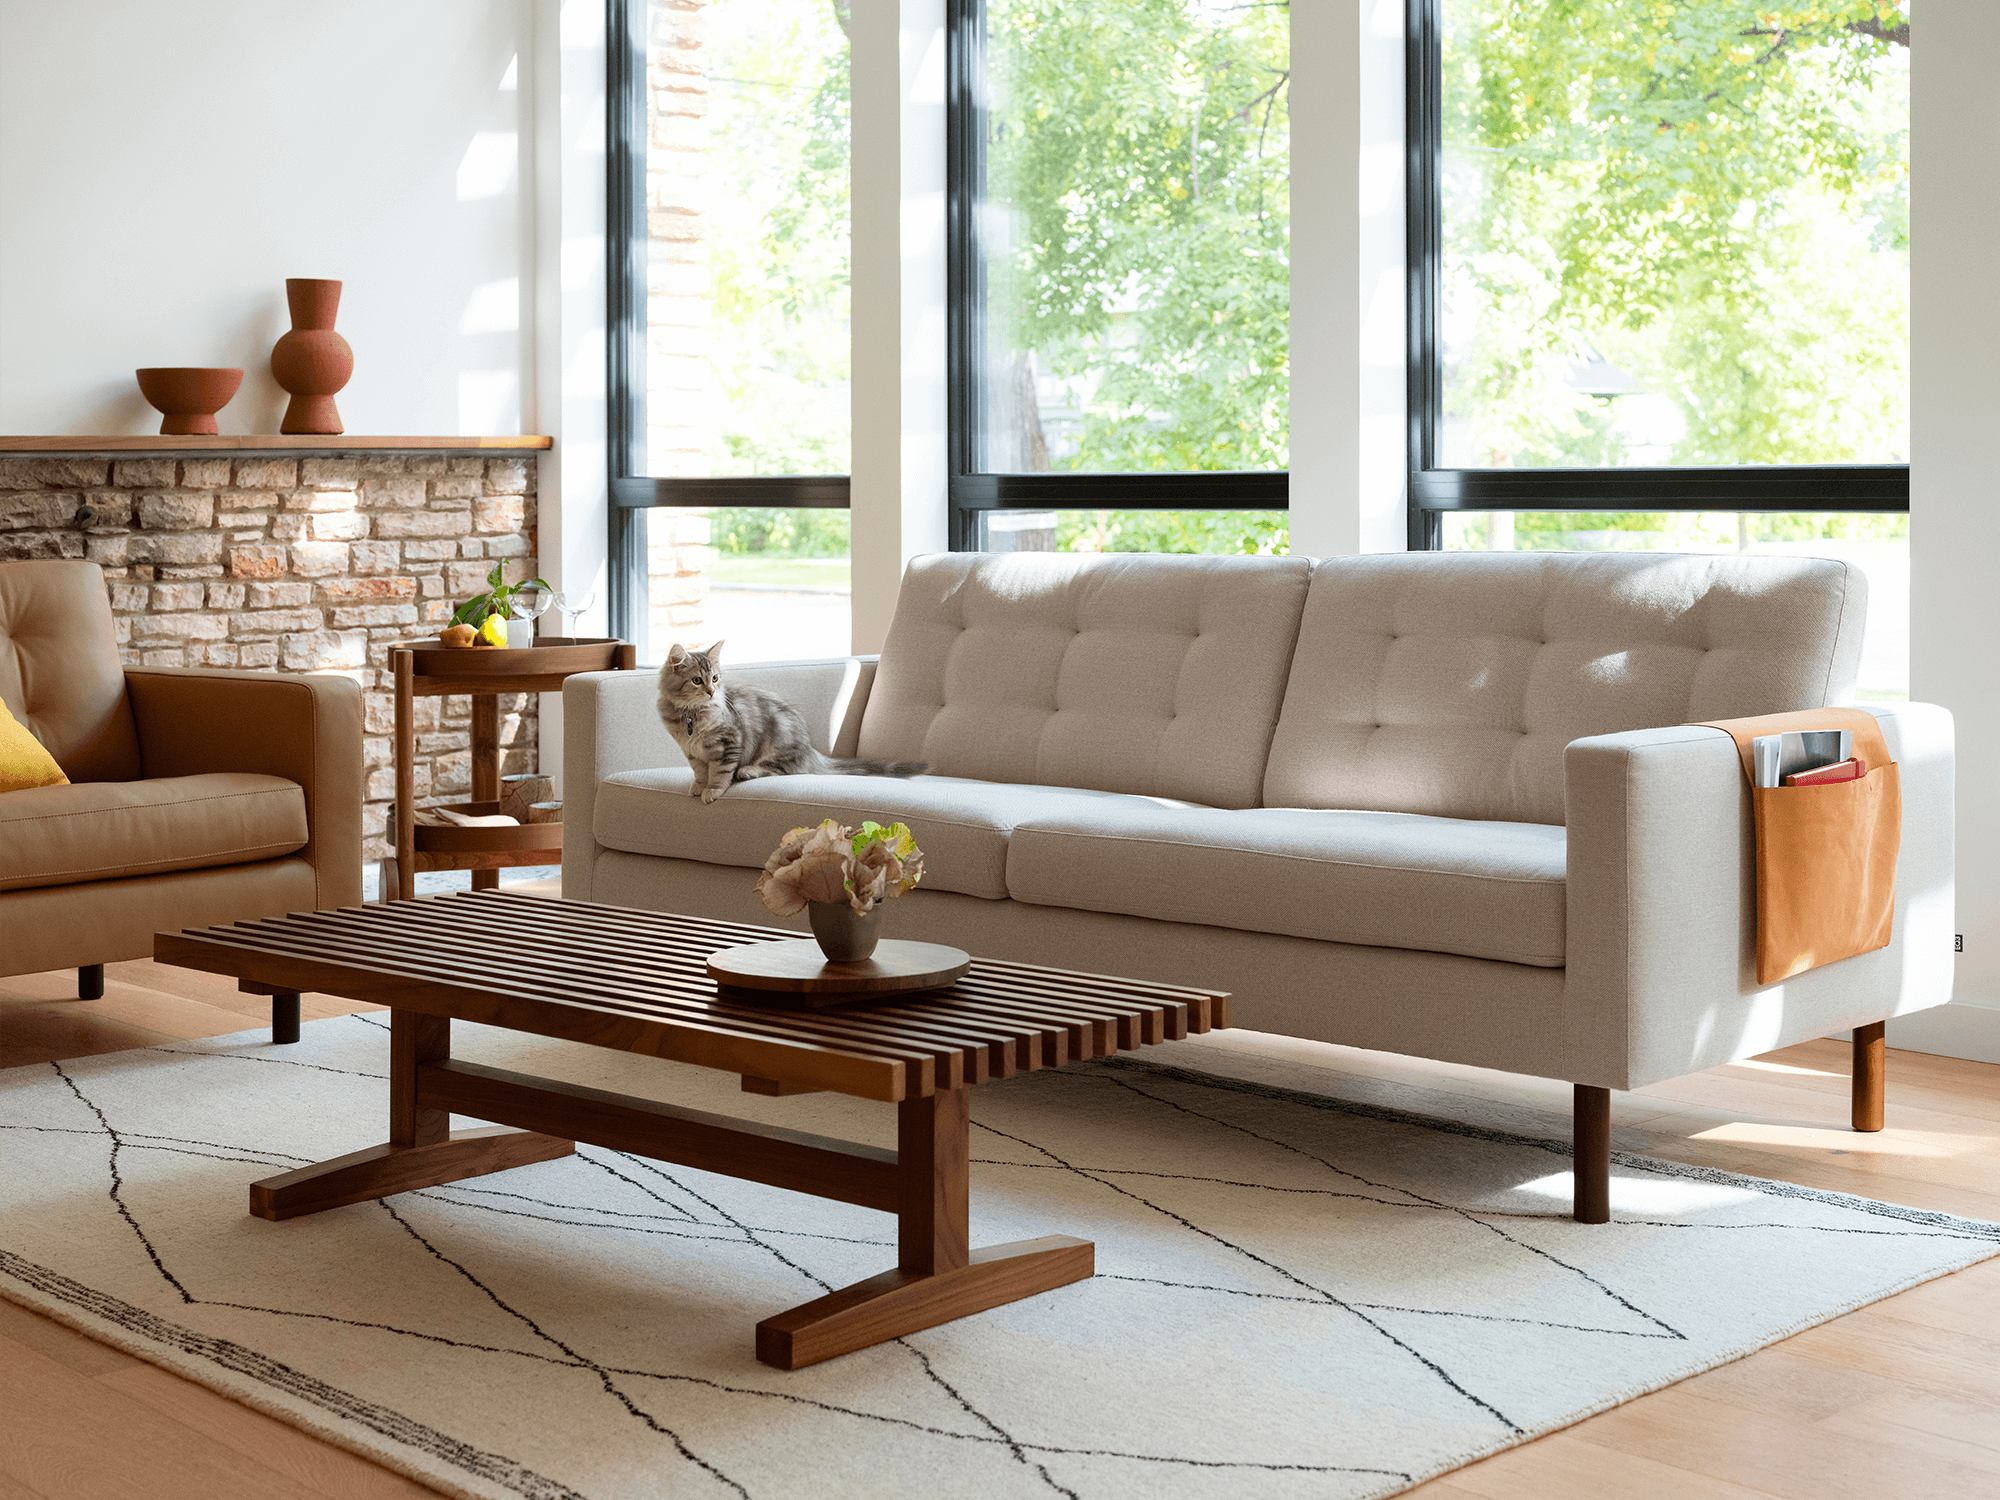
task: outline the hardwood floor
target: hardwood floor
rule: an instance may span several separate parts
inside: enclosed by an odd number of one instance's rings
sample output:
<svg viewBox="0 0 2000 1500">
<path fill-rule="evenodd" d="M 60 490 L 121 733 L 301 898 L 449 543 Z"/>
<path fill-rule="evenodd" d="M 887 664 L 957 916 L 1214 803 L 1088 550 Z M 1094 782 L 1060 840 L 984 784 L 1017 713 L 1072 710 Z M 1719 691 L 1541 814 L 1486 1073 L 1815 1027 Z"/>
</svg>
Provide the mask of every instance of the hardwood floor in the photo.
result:
<svg viewBox="0 0 2000 1500">
<path fill-rule="evenodd" d="M 164 1370 L 112 1349 L 11 1302 L 0 1300 L 0 1500 L 252 1500 L 385 1500 L 389 1497 L 436 1497 L 437 1492 Z M 269 998 L 237 993 L 233 981 L 138 960 L 106 966 L 103 999 L 79 1001 L 74 970 L 0 978 L 0 1068 L 62 1060 L 269 1025 Z M 300 1009 L 304 1020 L 381 1008 L 307 994 Z"/>
<path fill-rule="evenodd" d="M 1926 1284 L 1416 1489 L 1421 1500 L 1809 1500 L 2000 1495 L 2000 1259 Z M 260 1500 L 434 1495 L 429 1489 L 14 1305 L 0 1300 L 0 1500 L 124 1497 Z M 1848 1131 L 1848 1051 L 1843 1043 L 1817 1042 L 1613 1098 L 1614 1147 L 1977 1217 L 2000 1219 L 2000 1067 L 1898 1051 L 1889 1054 L 1887 1131 L 1867 1136 Z M 214 977 L 137 961 L 107 966 L 104 999 L 77 1001 L 74 972 L 0 978 L 0 1066 L 18 1066 L 247 1029 L 268 1022 L 268 1003 Z M 1240 1032 L 1216 1034 L 1202 1044 L 1472 1096 L 1567 1112 L 1569 1085 Z M 307 994 L 305 1019 L 375 1008 Z"/>
</svg>

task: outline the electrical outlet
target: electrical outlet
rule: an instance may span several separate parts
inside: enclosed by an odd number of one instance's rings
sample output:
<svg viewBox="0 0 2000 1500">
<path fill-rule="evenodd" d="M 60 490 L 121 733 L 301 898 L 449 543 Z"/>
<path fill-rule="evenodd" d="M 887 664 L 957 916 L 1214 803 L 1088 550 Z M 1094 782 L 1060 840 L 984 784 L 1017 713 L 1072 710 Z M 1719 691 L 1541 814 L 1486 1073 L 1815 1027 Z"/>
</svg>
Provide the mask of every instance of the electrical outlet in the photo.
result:
<svg viewBox="0 0 2000 1500">
<path fill-rule="evenodd" d="M 1963 934 L 1955 934 L 1954 949 L 1956 953 L 1963 953 Z"/>
</svg>

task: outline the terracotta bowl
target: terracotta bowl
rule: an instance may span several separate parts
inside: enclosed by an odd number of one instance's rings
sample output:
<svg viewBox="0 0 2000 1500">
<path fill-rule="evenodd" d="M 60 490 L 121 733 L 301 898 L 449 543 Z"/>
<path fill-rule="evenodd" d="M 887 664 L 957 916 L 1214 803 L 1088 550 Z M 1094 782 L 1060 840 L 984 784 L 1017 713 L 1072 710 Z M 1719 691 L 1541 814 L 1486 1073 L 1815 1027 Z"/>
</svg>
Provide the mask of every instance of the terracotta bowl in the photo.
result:
<svg viewBox="0 0 2000 1500">
<path fill-rule="evenodd" d="M 163 434 L 217 434 L 216 414 L 232 399 L 243 379 L 242 369 L 179 367 L 137 369 L 137 381 L 143 397 L 165 416 L 159 431 Z"/>
</svg>

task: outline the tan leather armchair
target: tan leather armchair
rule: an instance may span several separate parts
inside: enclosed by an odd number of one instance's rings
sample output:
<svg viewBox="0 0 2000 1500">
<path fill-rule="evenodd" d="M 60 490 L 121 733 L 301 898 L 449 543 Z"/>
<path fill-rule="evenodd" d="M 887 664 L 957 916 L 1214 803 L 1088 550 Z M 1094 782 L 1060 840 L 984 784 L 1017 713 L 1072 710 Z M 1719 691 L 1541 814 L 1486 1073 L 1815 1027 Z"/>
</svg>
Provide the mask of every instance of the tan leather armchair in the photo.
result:
<svg viewBox="0 0 2000 1500">
<path fill-rule="evenodd" d="M 250 671 L 122 666 L 102 573 L 94 563 L 40 561 L 0 564 L 0 698 L 49 750 L 72 784 L 0 793 L 0 975 L 77 966 L 82 999 L 102 996 L 103 963 L 151 955 L 156 931 L 260 918 L 360 902 L 363 770 L 361 691 L 349 678 Z M 274 1040 L 298 1040 L 298 995 L 273 995 Z"/>
</svg>

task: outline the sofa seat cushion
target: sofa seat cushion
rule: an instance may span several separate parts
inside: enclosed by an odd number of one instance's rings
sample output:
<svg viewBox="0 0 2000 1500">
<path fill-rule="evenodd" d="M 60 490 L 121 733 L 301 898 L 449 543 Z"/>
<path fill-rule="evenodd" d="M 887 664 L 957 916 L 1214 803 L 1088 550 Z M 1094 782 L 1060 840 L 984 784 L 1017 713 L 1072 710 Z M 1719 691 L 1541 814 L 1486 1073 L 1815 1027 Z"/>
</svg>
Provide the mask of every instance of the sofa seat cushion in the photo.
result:
<svg viewBox="0 0 2000 1500">
<path fill-rule="evenodd" d="M 0 892 L 249 863 L 278 857 L 302 848 L 308 840 L 305 798 L 300 785 L 279 777 L 245 773 L 217 773 L 126 782 L 89 782 L 19 791 L 0 798 Z"/>
<path fill-rule="evenodd" d="M 1546 967 L 1564 965 L 1566 829 L 1534 823 L 1477 821 L 1366 811 L 1275 809 L 1222 810 L 1107 807 L 1019 823 L 1008 851 L 1008 891 L 1018 901 L 1355 944 L 1439 952 Z"/>
<path fill-rule="evenodd" d="M 787 830 L 831 818 L 855 827 L 865 820 L 907 823 L 925 856 L 923 887 L 997 900 L 1007 897 L 1007 842 L 1014 825 L 1025 818 L 1084 813 L 1100 807 L 1155 805 L 1155 799 L 1061 788 L 1002 784 L 934 776 L 905 779 L 828 775 L 767 777 L 740 784 L 709 805 L 690 795 L 692 771 L 675 768 L 619 773 L 600 783 L 593 808 L 593 830 L 598 844 L 615 850 L 760 870 Z M 1156 799 L 1164 809 L 1191 805 Z"/>
</svg>

